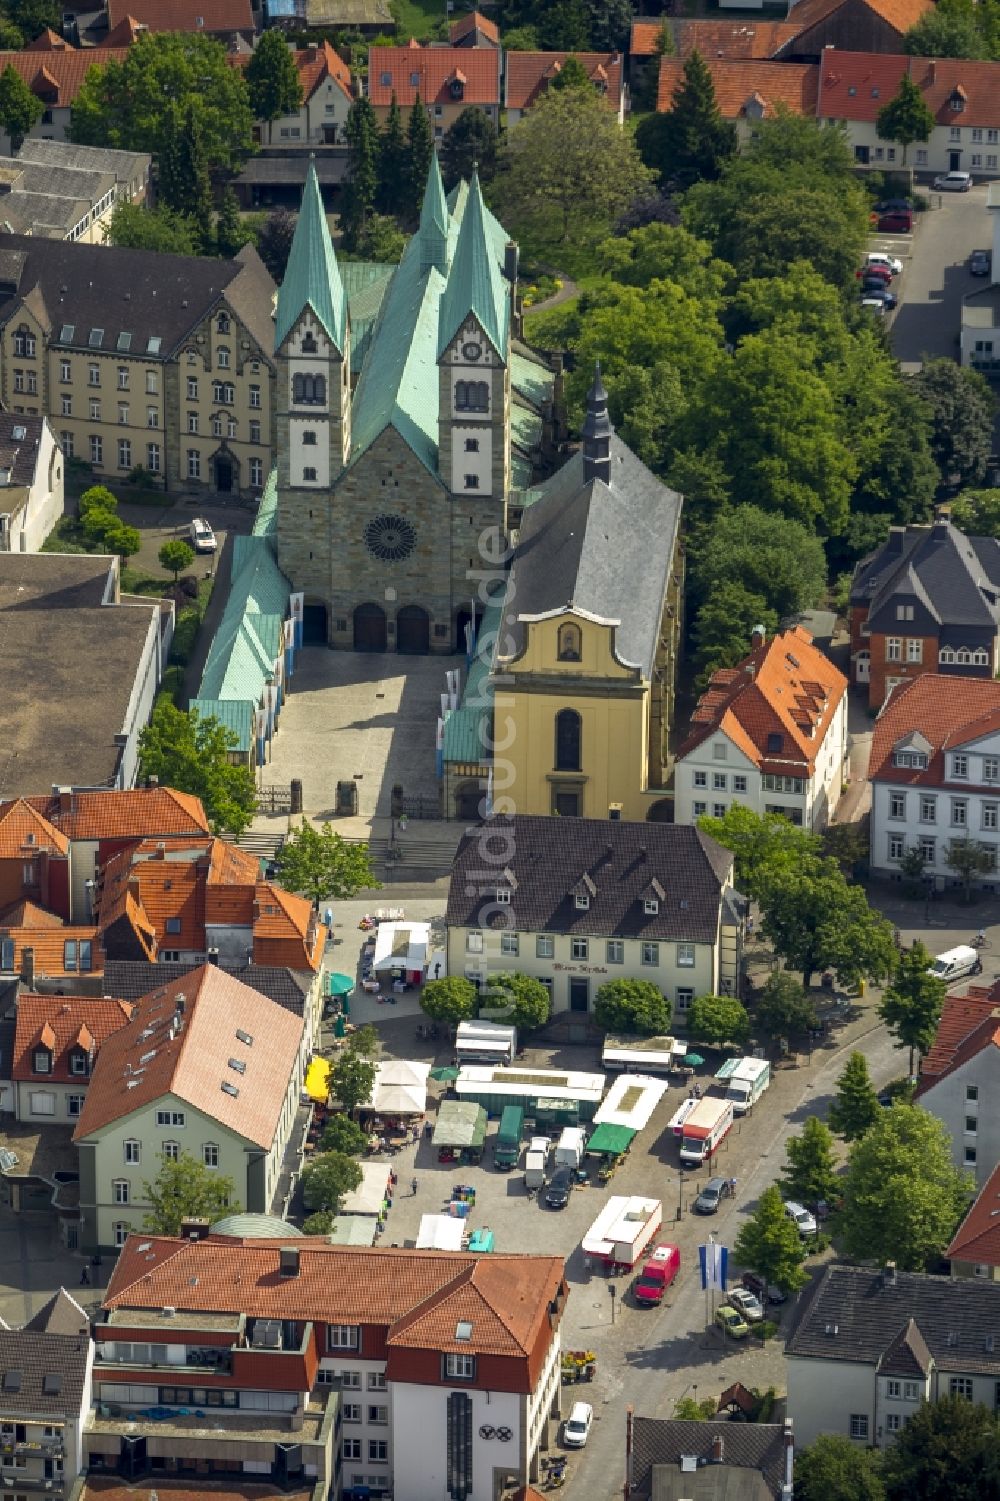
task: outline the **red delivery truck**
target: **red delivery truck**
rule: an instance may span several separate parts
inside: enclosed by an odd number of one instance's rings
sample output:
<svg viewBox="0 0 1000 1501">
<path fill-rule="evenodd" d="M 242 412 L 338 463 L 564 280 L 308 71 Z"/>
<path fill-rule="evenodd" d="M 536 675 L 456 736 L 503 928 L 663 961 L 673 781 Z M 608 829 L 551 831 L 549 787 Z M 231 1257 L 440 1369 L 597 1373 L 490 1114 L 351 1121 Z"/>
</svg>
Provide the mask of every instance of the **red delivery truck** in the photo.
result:
<svg viewBox="0 0 1000 1501">
<path fill-rule="evenodd" d="M 730 1100 L 709 1097 L 697 1102 L 696 1107 L 684 1121 L 680 1153 L 680 1158 L 682 1166 L 695 1166 L 710 1159 L 732 1126 L 734 1117 L 733 1104 Z"/>
</svg>

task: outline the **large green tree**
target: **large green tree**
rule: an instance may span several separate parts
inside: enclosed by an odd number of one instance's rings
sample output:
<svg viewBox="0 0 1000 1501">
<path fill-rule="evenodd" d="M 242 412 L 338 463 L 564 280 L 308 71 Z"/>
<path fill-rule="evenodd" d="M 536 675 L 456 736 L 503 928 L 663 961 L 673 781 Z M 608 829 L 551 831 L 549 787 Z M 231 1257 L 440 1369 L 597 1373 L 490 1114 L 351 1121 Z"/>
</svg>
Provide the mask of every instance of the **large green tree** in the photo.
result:
<svg viewBox="0 0 1000 1501">
<path fill-rule="evenodd" d="M 407 124 L 406 139 L 406 152 L 403 180 L 403 202 L 404 216 L 414 225 L 418 220 L 434 152 L 433 134 L 427 110 L 418 91 L 414 101 Z"/>
<path fill-rule="evenodd" d="M 294 58 L 280 30 L 276 28 L 268 28 L 259 38 L 246 68 L 246 77 L 250 106 L 255 118 L 267 122 L 296 113 L 302 102 L 302 88 Z"/>
<path fill-rule="evenodd" d="M 682 78 L 674 92 L 671 109 L 663 113 L 654 112 L 644 117 L 636 131 L 637 143 L 645 164 L 656 172 L 662 187 L 686 188 L 696 182 L 714 180 L 719 177 L 724 163 L 735 154 L 737 147 L 736 127 L 722 119 L 710 71 L 700 53 L 695 48 L 684 62 Z"/>
<path fill-rule="evenodd" d="M 882 1109 L 870 1077 L 867 1060 L 862 1052 L 854 1051 L 850 1056 L 838 1080 L 837 1091 L 829 1107 L 828 1118 L 831 1129 L 851 1142 L 861 1138 L 881 1117 Z"/>
<path fill-rule="evenodd" d="M 609 1032 L 629 1034 L 664 1035 L 670 1026 L 671 1006 L 658 987 L 651 981 L 623 978 L 606 982 L 599 987 L 595 998 L 594 1017 L 597 1025 Z"/>
<path fill-rule="evenodd" d="M 922 1058 L 932 1046 L 940 1019 L 947 987 L 946 983 L 929 972 L 932 957 L 922 943 L 915 941 L 911 947 L 901 953 L 891 985 L 884 993 L 879 1009 L 880 1016 L 897 1039 L 897 1046 L 909 1048 L 909 1075 L 913 1075 L 915 1051 Z"/>
<path fill-rule="evenodd" d="M 483 109 L 469 105 L 459 115 L 446 132 L 441 142 L 440 164 L 446 190 L 450 190 L 461 180 L 471 178 L 473 167 L 478 169 L 480 181 L 484 186 L 493 180 L 496 170 L 498 139 L 496 127 Z"/>
<path fill-rule="evenodd" d="M 106 243 L 116 246 L 182 255 L 198 254 L 201 248 L 200 237 L 190 221 L 164 204 L 159 204 L 154 208 L 121 200 L 115 206 L 110 221 L 102 230 Z"/>
<path fill-rule="evenodd" d="M 370 100 L 364 95 L 352 102 L 345 126 L 347 145 L 347 173 L 341 196 L 340 223 L 345 249 L 354 251 L 370 214 L 374 210 L 378 188 L 379 137 L 376 119 Z"/>
<path fill-rule="evenodd" d="M 916 142 L 926 142 L 936 125 L 935 115 L 930 109 L 919 86 L 908 74 L 903 74 L 896 95 L 884 105 L 877 115 L 876 126 L 879 138 L 899 144 L 903 149 L 902 161 L 905 165 L 908 146 Z"/>
<path fill-rule="evenodd" d="M 16 155 L 25 137 L 41 118 L 45 108 L 43 102 L 29 87 L 15 68 L 9 64 L 0 75 L 0 128 L 11 137 L 11 151 Z"/>
<path fill-rule="evenodd" d="M 336 1214 L 344 1197 L 358 1187 L 362 1179 L 362 1168 L 353 1158 L 339 1151 L 331 1151 L 317 1156 L 302 1172 L 303 1201 L 306 1209 L 314 1213 Z"/>
<path fill-rule="evenodd" d="M 834 1138 L 828 1126 L 816 1116 L 808 1116 L 800 1134 L 788 1138 L 785 1149 L 788 1161 L 780 1183 L 781 1190 L 787 1198 L 808 1205 L 817 1205 L 820 1201 L 835 1202 L 839 1189 L 834 1152 Z"/>
<path fill-rule="evenodd" d="M 204 1218 L 212 1222 L 226 1214 L 238 1212 L 240 1207 L 236 1199 L 234 1181 L 231 1176 L 209 1168 L 191 1153 L 183 1152 L 175 1160 L 163 1156 L 156 1178 L 142 1184 L 142 1198 L 151 1205 L 143 1220 L 144 1228 L 160 1235 L 179 1235 L 184 1220 Z"/>
<path fill-rule="evenodd" d="M 734 884 L 741 892 L 758 899 L 766 884 L 776 873 L 787 870 L 793 874 L 819 850 L 819 837 L 792 824 L 784 816 L 766 813 L 761 815 L 740 804 L 733 803 L 722 818 L 702 817 L 697 826 L 734 853 Z"/>
<path fill-rule="evenodd" d="M 887 1110 L 852 1147 L 843 1182 L 843 1206 L 837 1223 L 845 1252 L 861 1260 L 895 1260 L 902 1270 L 921 1271 L 942 1254 L 971 1199 L 972 1180 L 953 1166 L 951 1139 L 944 1124 L 917 1106 L 897 1103 Z"/>
<path fill-rule="evenodd" d="M 920 1403 L 882 1457 L 882 1475 L 887 1501 L 980 1501 L 1000 1495 L 1000 1421 L 995 1411 L 960 1396 L 941 1396 L 936 1401 Z"/>
<path fill-rule="evenodd" d="M 405 185 L 407 153 L 406 136 L 401 112 L 393 90 L 385 125 L 378 139 L 376 207 L 381 214 L 391 214 L 398 208 Z"/>
<path fill-rule="evenodd" d="M 740 581 L 726 580 L 707 592 L 695 615 L 692 626 L 693 665 L 697 673 L 696 684 L 700 692 L 718 669 L 736 666 L 747 656 L 750 649 L 752 632 L 761 626 L 767 636 L 773 636 L 779 625 L 779 614 L 769 607 L 764 595 L 749 591 Z"/>
<path fill-rule="evenodd" d="M 254 239 L 253 227 L 241 218 L 238 201 L 235 192 L 228 184 L 223 191 L 215 228 L 216 251 L 221 257 L 234 258 L 243 246 Z"/>
<path fill-rule="evenodd" d="M 908 31 L 903 40 L 903 48 L 906 53 L 920 57 L 982 59 L 988 56 L 987 44 L 973 14 L 955 12 L 940 4 L 927 11 Z"/>
<path fill-rule="evenodd" d="M 158 167 L 158 188 L 162 201 L 192 224 L 204 253 L 210 253 L 214 248 L 213 221 L 213 200 L 208 159 L 199 110 L 192 100 L 183 108 L 175 111 L 172 127 L 159 158 Z"/>
<path fill-rule="evenodd" d="M 246 82 L 240 70 L 227 63 L 224 46 L 202 34 L 142 32 L 122 58 L 90 69 L 74 102 L 70 135 L 76 142 L 152 153 L 159 163 L 170 148 L 179 129 L 184 129 L 190 109 L 198 124 L 205 161 L 209 169 L 237 169 L 252 149 L 252 119 Z"/>
<path fill-rule="evenodd" d="M 979 372 L 959 365 L 949 356 L 925 360 L 920 371 L 910 378 L 913 388 L 929 410 L 931 425 L 931 448 L 944 482 L 949 483 L 955 476 L 963 484 L 979 482 L 984 477 L 992 446 L 995 403 L 989 384 Z"/>
<path fill-rule="evenodd" d="M 370 864 L 369 847 L 366 843 L 349 843 L 326 822 L 318 830 L 314 824 L 304 819 L 286 835 L 275 859 L 279 882 L 287 889 L 308 896 L 317 908 L 321 901 L 329 899 L 344 900 L 353 898 L 361 890 L 378 888 L 380 884 L 375 877 Z"/>
<path fill-rule="evenodd" d="M 834 860 L 809 859 L 795 868 L 776 869 L 765 879 L 760 895 L 764 932 L 790 967 L 801 971 L 807 984 L 818 969 L 834 970 L 841 984 L 854 985 L 863 977 L 877 983 L 893 972 L 896 956 L 892 924 L 869 906 L 864 890 L 847 882 Z"/>
<path fill-rule="evenodd" d="M 435 1021 L 455 1025 L 464 1020 L 471 1020 L 477 1015 L 479 1002 L 478 994 L 474 984 L 462 976 L 448 976 L 426 982 L 420 994 L 420 1005 L 425 1014 Z"/>
<path fill-rule="evenodd" d="M 808 1031 L 817 1025 L 816 1009 L 801 983 L 789 971 L 777 970 L 765 982 L 754 1008 L 754 1018 L 758 1026 L 771 1036 L 789 1037 Z"/>
<path fill-rule="evenodd" d="M 141 777 L 156 776 L 161 784 L 200 797 L 214 833 L 227 832 L 238 839 L 250 823 L 256 812 L 256 792 L 253 775 L 247 766 L 231 764 L 229 754 L 237 745 L 236 734 L 212 716 L 201 717 L 195 712 L 182 712 L 166 700 L 160 700 L 147 727 L 141 732 L 139 744 Z"/>
<path fill-rule="evenodd" d="M 275 282 L 280 285 L 285 272 L 294 234 L 296 219 L 287 209 L 277 208 L 267 215 L 257 234 L 257 248 L 262 260 Z"/>
<path fill-rule="evenodd" d="M 721 584 L 736 584 L 766 601 L 767 607 L 783 617 L 819 604 L 826 587 L 826 561 L 820 537 L 798 522 L 768 512 L 753 504 L 722 511 L 690 564 L 692 589 L 697 599 L 712 598 Z"/>
<path fill-rule="evenodd" d="M 543 1026 L 548 1021 L 551 1009 L 551 996 L 547 987 L 538 978 L 518 972 L 490 974 L 487 989 L 482 998 L 482 1004 L 491 1010 L 501 1009 L 504 1014 L 496 1019 L 507 1025 L 513 1025 L 520 1031 L 531 1031 Z"/>
<path fill-rule="evenodd" d="M 161 567 L 172 573 L 176 585 L 180 573 L 190 568 L 196 557 L 194 550 L 184 538 L 172 538 L 164 542 L 159 549 L 158 558 Z"/>
<path fill-rule="evenodd" d="M 688 1032 L 692 1039 L 710 1046 L 718 1046 L 726 1042 L 741 1044 L 750 1034 L 750 1021 L 746 1009 L 740 1001 L 734 997 L 706 994 L 695 997 L 691 1002 L 687 1012 Z"/>
<path fill-rule="evenodd" d="M 794 1467 L 794 1501 L 884 1501 L 885 1491 L 879 1471 L 879 1456 L 870 1449 L 864 1449 L 844 1434 L 821 1434 L 808 1446 L 796 1451 Z"/>
<path fill-rule="evenodd" d="M 349 1114 L 371 1099 L 376 1073 L 375 1062 L 356 1049 L 349 1046 L 340 1052 L 331 1068 L 329 1084 L 330 1095 L 337 1099 Z"/>
<path fill-rule="evenodd" d="M 742 1226 L 735 1241 L 734 1254 L 740 1264 L 756 1272 L 769 1283 L 791 1292 L 803 1286 L 807 1278 L 802 1266 L 806 1253 L 797 1227 L 787 1214 L 777 1186 L 772 1185 L 763 1191 L 753 1214 Z"/>
</svg>

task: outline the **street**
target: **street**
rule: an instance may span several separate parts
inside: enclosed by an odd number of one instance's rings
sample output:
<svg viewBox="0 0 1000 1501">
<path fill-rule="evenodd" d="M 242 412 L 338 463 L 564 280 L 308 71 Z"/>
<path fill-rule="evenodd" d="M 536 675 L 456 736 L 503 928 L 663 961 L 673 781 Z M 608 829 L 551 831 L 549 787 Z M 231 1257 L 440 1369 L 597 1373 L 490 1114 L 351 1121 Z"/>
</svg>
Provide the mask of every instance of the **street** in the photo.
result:
<svg viewBox="0 0 1000 1501">
<path fill-rule="evenodd" d="M 929 194 L 933 207 L 917 216 L 917 230 L 912 239 L 912 257 L 906 261 L 903 279 L 903 296 L 891 329 L 891 346 L 904 371 L 910 373 L 920 368 L 924 355 L 958 358 L 962 296 L 983 286 L 983 280 L 972 277 L 966 264 L 973 249 L 990 247 L 992 233 L 990 216 L 986 208 L 986 184 L 978 184 L 969 193 Z"/>
</svg>

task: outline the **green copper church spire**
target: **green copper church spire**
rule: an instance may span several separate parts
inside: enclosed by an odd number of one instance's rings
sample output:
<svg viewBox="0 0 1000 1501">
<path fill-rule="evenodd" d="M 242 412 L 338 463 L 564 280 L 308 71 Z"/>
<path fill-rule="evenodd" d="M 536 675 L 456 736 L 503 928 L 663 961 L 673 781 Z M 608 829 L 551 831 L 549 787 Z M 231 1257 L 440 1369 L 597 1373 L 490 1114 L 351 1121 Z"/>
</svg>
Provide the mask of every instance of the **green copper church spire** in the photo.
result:
<svg viewBox="0 0 1000 1501">
<path fill-rule="evenodd" d="M 438 158 L 436 151 L 432 157 L 421 211 L 419 231 L 421 250 L 421 270 L 435 267 L 443 274 L 447 275 L 447 244 L 449 217 Z"/>
<path fill-rule="evenodd" d="M 342 356 L 345 352 L 347 306 L 345 293 L 330 235 L 314 163 L 310 161 L 299 215 L 284 278 L 278 294 L 275 333 L 275 350 L 279 348 L 305 308 L 310 307 Z"/>
<path fill-rule="evenodd" d="M 473 170 L 457 242 L 440 308 L 438 350 L 439 357 L 454 338 L 470 313 L 475 316 L 498 354 L 505 359 L 510 310 L 509 295 L 487 233 L 485 213 L 477 172 Z"/>
</svg>

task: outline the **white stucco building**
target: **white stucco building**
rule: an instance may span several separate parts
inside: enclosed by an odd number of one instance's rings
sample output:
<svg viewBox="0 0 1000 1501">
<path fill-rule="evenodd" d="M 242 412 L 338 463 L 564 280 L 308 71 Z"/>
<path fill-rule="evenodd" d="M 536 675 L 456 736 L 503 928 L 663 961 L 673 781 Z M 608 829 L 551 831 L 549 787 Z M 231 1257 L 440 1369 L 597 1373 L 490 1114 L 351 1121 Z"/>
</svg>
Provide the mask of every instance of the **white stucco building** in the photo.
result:
<svg viewBox="0 0 1000 1501">
<path fill-rule="evenodd" d="M 955 1167 L 974 1175 L 980 1188 L 1000 1163 L 1000 1117 L 992 1106 L 1000 1086 L 1000 983 L 990 987 L 960 982 L 958 987 L 968 993 L 947 997 L 933 1048 L 921 1061 L 916 1101 L 945 1126 L 951 1140 Z"/>
</svg>

